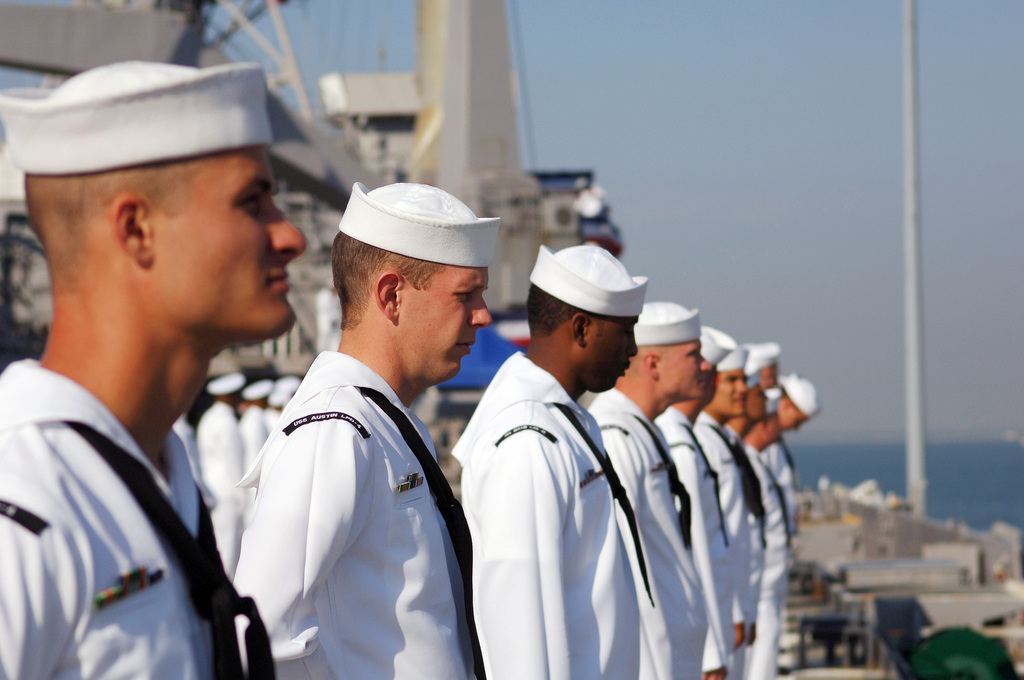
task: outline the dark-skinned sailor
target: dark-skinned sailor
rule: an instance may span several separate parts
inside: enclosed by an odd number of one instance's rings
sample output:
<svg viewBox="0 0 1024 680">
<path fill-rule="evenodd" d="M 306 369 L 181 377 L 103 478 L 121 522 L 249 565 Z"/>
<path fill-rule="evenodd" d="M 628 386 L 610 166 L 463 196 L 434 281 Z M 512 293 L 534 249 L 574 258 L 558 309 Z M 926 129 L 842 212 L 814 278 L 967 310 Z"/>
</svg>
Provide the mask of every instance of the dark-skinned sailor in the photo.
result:
<svg viewBox="0 0 1024 680">
<path fill-rule="evenodd" d="M 595 246 L 575 246 L 556 252 L 542 246 L 530 279 L 527 308 L 531 339 L 527 355 L 515 354 L 504 363 L 487 390 L 453 452 L 463 465 L 462 492 L 474 538 L 476 591 L 480 628 L 488 671 L 492 678 L 615 679 L 638 677 L 640 651 L 638 602 L 627 553 L 642 554 L 635 517 L 624 489 L 605 453 L 600 427 L 578 401 L 587 392 L 600 393 L 612 388 L 637 350 L 632 331 L 643 305 L 647 279 L 632 277 L 610 253 Z M 638 590 L 650 598 L 646 584 Z"/>
</svg>

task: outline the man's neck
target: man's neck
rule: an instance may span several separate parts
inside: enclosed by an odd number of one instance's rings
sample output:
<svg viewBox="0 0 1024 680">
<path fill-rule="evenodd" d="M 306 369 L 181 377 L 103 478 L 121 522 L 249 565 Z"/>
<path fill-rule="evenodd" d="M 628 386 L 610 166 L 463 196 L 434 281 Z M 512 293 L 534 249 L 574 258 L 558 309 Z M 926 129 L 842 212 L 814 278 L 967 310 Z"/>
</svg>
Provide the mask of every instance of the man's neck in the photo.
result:
<svg viewBox="0 0 1024 680">
<path fill-rule="evenodd" d="M 205 381 L 211 355 L 179 348 L 172 350 L 155 342 L 146 343 L 144 335 L 124 330 L 99 329 L 59 323 L 60 315 L 56 314 L 41 365 L 74 381 L 90 392 L 113 413 L 131 435 L 148 459 L 163 473 L 167 473 L 163 458 L 164 442 L 175 420 L 191 406 Z"/>
<path fill-rule="evenodd" d="M 660 399 L 657 394 L 642 382 L 625 377 L 619 379 L 616 388 L 638 407 L 648 419 L 652 422 L 667 409 L 670 404 L 670 400 Z"/>
<path fill-rule="evenodd" d="M 343 332 L 338 351 L 354 358 L 364 364 L 385 381 L 394 391 L 403 405 L 408 408 L 430 385 L 411 379 L 404 367 L 400 354 L 392 343 L 376 338 L 364 328 L 357 327 Z"/>
<path fill-rule="evenodd" d="M 691 426 L 694 424 L 701 410 L 701 400 L 692 400 L 674 404 L 672 407 L 685 416 Z"/>
<path fill-rule="evenodd" d="M 714 407 L 713 404 L 710 404 L 703 409 L 703 413 L 707 414 L 712 419 L 720 426 L 724 425 L 728 419 L 728 416 Z"/>
<path fill-rule="evenodd" d="M 573 401 L 579 401 L 586 390 L 577 372 L 571 364 L 565 360 L 565 353 L 560 351 L 552 342 L 546 342 L 542 338 L 531 342 L 526 354 L 527 358 L 537 366 L 550 374 L 561 386 Z"/>
<path fill-rule="evenodd" d="M 741 416 L 728 419 L 727 425 L 742 438 L 749 432 L 753 424 L 750 419 L 745 416 Z"/>
</svg>

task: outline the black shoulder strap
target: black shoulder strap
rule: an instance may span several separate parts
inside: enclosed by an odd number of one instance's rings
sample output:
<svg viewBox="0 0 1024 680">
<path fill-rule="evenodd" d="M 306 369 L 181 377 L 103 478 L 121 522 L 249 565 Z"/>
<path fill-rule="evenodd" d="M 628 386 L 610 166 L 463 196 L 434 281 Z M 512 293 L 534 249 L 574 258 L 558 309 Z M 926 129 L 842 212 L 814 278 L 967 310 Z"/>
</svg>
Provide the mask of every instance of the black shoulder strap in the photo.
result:
<svg viewBox="0 0 1024 680">
<path fill-rule="evenodd" d="M 652 440 L 662 462 L 666 465 L 671 493 L 679 500 L 680 508 L 678 513 L 680 527 L 685 547 L 690 550 L 692 545 L 691 534 L 692 514 L 691 499 L 689 494 L 679 478 L 677 468 L 668 453 L 662 445 L 654 429 L 642 418 L 634 413 L 634 417 L 642 425 Z"/>
<path fill-rule="evenodd" d="M 781 485 L 770 468 L 763 460 L 758 460 L 770 480 L 771 485 L 777 496 L 781 509 L 782 519 L 784 524 L 786 536 L 786 543 L 787 547 L 792 547 L 792 540 L 791 531 L 785 495 Z"/>
<path fill-rule="evenodd" d="M 720 527 L 725 546 L 729 547 L 728 532 L 721 503 L 721 497 L 719 475 L 718 471 L 711 465 L 706 453 L 698 440 L 694 431 L 688 424 L 682 423 L 683 427 L 688 433 L 696 452 L 701 456 L 708 474 L 712 479 L 715 493 L 716 506 L 720 520 Z"/>
<path fill-rule="evenodd" d="M 0 500 L 0 516 L 7 517 L 38 536 L 49 526 L 49 523 L 33 513 L 7 501 Z"/>
<path fill-rule="evenodd" d="M 556 402 L 552 403 L 579 433 L 601 465 L 609 484 L 613 498 L 617 501 L 625 516 L 632 536 L 639 566 L 646 590 L 653 607 L 654 605 L 647 570 L 634 511 L 622 484 L 605 452 L 599 448 L 576 417 L 568 405 Z"/>
<path fill-rule="evenodd" d="M 144 465 L 108 438 L 90 426 L 80 422 L 65 422 L 96 450 L 122 480 L 154 527 L 169 543 L 189 581 L 191 599 L 198 613 L 212 623 L 215 675 L 218 680 L 233 680 L 245 678 L 237 637 L 235 617 L 243 614 L 249 622 L 245 635 L 250 680 L 273 680 L 275 673 L 268 635 L 252 598 L 239 596 L 224 571 L 217 549 L 209 514 L 199 494 L 199 539 L 194 538 L 163 494 Z"/>
<path fill-rule="evenodd" d="M 716 427 L 712 427 L 732 453 L 737 462 L 740 472 L 744 499 L 750 512 L 757 518 L 760 524 L 762 544 L 766 545 L 764 525 L 765 521 L 765 512 L 761 490 L 760 483 L 742 443 L 733 443 L 722 430 Z"/>
<path fill-rule="evenodd" d="M 422 468 L 435 503 L 445 522 L 459 565 L 463 583 L 464 603 L 474 660 L 474 669 L 477 680 L 486 680 L 482 653 L 475 621 L 473 602 L 472 568 L 473 552 L 471 534 L 462 506 L 456 498 L 441 469 L 410 419 L 382 393 L 375 389 L 367 387 L 358 387 L 363 396 L 373 401 L 398 428 L 406 444 L 413 452 Z"/>
</svg>

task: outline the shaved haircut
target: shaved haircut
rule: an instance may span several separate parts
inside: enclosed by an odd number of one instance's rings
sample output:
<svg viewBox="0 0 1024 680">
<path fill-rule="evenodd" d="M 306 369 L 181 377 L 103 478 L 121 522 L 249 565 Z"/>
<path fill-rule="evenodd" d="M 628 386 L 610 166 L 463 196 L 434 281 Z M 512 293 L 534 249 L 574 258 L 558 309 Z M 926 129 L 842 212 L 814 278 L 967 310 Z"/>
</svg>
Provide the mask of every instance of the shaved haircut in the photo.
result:
<svg viewBox="0 0 1024 680">
<path fill-rule="evenodd" d="M 568 304 L 544 291 L 535 285 L 531 284 L 528 293 L 526 304 L 528 323 L 531 336 L 538 337 L 545 337 L 550 335 L 561 325 L 569 320 L 577 313 L 584 313 L 595 316 L 572 305 Z"/>
<path fill-rule="evenodd" d="M 191 174 L 192 163 L 202 159 L 189 159 L 92 174 L 52 176 L 40 175 L 27 175 L 25 180 L 26 202 L 30 223 L 46 254 L 52 277 L 58 279 L 74 274 L 80 264 L 85 235 L 85 226 L 99 214 L 114 197 L 123 192 L 133 192 L 165 212 L 173 214 L 183 208 Z"/>
</svg>

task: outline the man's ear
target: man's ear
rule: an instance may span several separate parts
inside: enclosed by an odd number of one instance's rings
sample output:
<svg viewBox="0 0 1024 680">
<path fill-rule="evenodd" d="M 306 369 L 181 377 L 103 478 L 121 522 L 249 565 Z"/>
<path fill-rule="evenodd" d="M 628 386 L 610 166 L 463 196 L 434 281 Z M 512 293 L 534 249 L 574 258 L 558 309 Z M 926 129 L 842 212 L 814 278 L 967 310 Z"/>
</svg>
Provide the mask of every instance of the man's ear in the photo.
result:
<svg viewBox="0 0 1024 680">
<path fill-rule="evenodd" d="M 587 336 L 592 328 L 592 321 L 590 317 L 583 313 L 577 312 L 572 318 L 570 322 L 571 326 L 572 338 L 579 348 L 584 348 L 587 346 Z"/>
<path fill-rule="evenodd" d="M 660 355 L 655 351 L 646 351 L 633 358 L 633 361 L 641 360 L 646 371 L 654 380 L 658 380 L 661 366 Z"/>
<path fill-rule="evenodd" d="M 376 306 L 393 325 L 398 325 L 400 312 L 400 305 L 406 281 L 401 274 L 393 270 L 388 270 L 381 273 L 377 278 L 373 292 L 373 301 Z"/>
<path fill-rule="evenodd" d="M 116 240 L 127 254 L 142 268 L 151 268 L 155 259 L 154 245 L 157 212 L 151 203 L 134 192 L 122 192 L 113 198 L 108 205 L 107 210 Z"/>
</svg>

